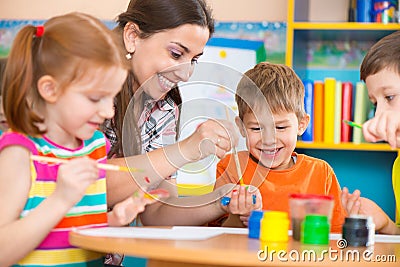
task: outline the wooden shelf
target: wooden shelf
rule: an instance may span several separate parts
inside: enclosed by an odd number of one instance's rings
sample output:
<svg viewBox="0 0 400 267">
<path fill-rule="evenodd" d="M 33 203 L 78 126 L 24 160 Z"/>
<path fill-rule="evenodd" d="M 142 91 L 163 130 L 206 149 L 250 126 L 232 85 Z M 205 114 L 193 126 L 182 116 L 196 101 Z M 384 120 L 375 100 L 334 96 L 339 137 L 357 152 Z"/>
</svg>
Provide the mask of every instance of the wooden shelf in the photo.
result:
<svg viewBox="0 0 400 267">
<path fill-rule="evenodd" d="M 294 30 L 400 30 L 400 24 L 396 23 L 390 23 L 386 24 L 378 23 L 364 23 L 350 22 L 328 23 L 324 22 L 320 23 L 312 22 L 292 22 L 292 26 Z"/>
<path fill-rule="evenodd" d="M 311 5 L 315 4 L 316 0 L 287 0 L 288 5 L 285 64 L 291 67 L 304 79 L 312 77 L 313 80 L 323 80 L 319 77 L 338 77 L 342 80 L 350 80 L 359 81 L 359 67 L 353 68 L 355 64 L 343 69 L 337 65 L 324 65 L 324 68 L 316 67 L 307 61 L 308 49 L 322 43 L 338 42 L 344 45 L 354 43 L 363 48 L 400 29 L 400 23 L 394 23 L 387 24 L 377 23 L 341 22 L 317 22 L 310 20 Z M 349 188 L 360 189 L 363 195 L 375 201 L 393 220 L 396 213 L 395 203 L 393 194 L 392 175 L 393 161 L 400 156 L 400 149 L 393 150 L 387 143 L 363 143 L 359 144 L 347 143 L 303 142 L 298 140 L 296 148 L 297 152 L 327 161 L 331 165 L 341 185 Z M 322 0 L 318 0 L 320 7 Z M 329 2 L 337 2 L 329 0 L 323 0 Z"/>
<path fill-rule="evenodd" d="M 314 142 L 306 142 L 298 141 L 296 147 L 296 148 L 309 149 L 315 149 L 338 150 L 344 150 L 367 151 L 377 151 L 398 152 L 398 150 L 394 150 L 387 144 L 363 143 L 359 144 L 349 143 L 340 143 L 336 144 L 332 143 Z"/>
</svg>

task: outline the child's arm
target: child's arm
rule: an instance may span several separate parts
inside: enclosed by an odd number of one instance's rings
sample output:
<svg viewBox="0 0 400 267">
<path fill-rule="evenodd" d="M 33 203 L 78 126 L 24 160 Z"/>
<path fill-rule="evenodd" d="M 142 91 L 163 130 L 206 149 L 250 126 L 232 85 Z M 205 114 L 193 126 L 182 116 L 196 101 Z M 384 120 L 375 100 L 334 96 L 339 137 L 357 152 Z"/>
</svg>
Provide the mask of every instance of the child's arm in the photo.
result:
<svg viewBox="0 0 400 267">
<path fill-rule="evenodd" d="M 342 195 L 341 197 L 343 206 L 346 208 L 348 215 L 359 214 L 373 217 L 376 231 L 382 234 L 400 234 L 400 229 L 389 217 L 376 203 L 371 200 L 367 198 L 360 197 L 360 190 L 355 190 L 351 195 L 347 188 L 343 188 Z"/>
<path fill-rule="evenodd" d="M 375 142 L 384 140 L 388 142 L 392 148 L 400 148 L 400 117 L 396 111 L 386 110 L 377 115 L 363 124 L 363 133 L 365 140 L 371 142 Z"/>
<path fill-rule="evenodd" d="M 381 234 L 399 235 L 400 233 L 400 229 L 396 225 L 389 217 L 376 203 L 371 200 L 367 198 L 360 197 L 360 209 L 359 214 L 367 215 L 372 217 L 374 221 L 376 231 Z"/>
<path fill-rule="evenodd" d="M 21 219 L 20 214 L 24 208 L 31 185 L 30 152 L 21 146 L 9 146 L 0 151 L 0 167 L 1 171 L 0 180 L 0 252 L 0 266 L 8 266 L 13 264 L 20 260 L 37 247 L 48 234 L 59 222 L 73 205 L 80 200 L 85 193 L 87 187 L 98 178 L 98 170 L 95 161 L 85 158 L 73 160 L 59 167 L 58 180 L 53 193 L 25 217 Z"/>
</svg>

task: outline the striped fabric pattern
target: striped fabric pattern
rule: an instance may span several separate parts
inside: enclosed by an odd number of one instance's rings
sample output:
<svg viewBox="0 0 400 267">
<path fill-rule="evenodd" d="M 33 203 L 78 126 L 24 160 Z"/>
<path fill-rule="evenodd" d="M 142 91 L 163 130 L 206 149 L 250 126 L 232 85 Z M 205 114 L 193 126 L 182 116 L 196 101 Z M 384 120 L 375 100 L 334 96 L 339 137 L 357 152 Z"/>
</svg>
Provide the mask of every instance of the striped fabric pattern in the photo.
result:
<svg viewBox="0 0 400 267">
<path fill-rule="evenodd" d="M 59 223 L 48 235 L 37 248 L 15 266 L 61 266 L 70 267 L 93 266 L 102 266 L 103 258 L 102 254 L 92 252 L 77 248 L 70 245 L 68 240 L 69 232 L 73 229 L 107 226 L 107 212 L 105 171 L 101 170 L 97 181 L 88 188 L 84 197 L 73 207 L 68 212 L 65 216 Z M 2 136 L 0 150 L 7 145 L 21 145 L 29 149 L 33 154 L 42 156 L 69 159 L 78 157 L 87 156 L 96 160 L 100 163 L 105 163 L 107 152 L 109 145 L 101 132 L 96 131 L 91 139 L 83 142 L 81 147 L 72 150 L 61 147 L 44 137 L 40 138 L 27 137 L 17 133 L 9 132 Z M 33 161 L 32 163 L 32 184 L 26 204 L 20 216 L 22 218 L 26 216 L 33 210 L 55 190 L 57 174 L 59 164 Z"/>
<path fill-rule="evenodd" d="M 142 148 L 142 152 L 149 152 L 161 147 L 176 143 L 176 129 L 179 113 L 178 107 L 170 96 L 165 96 L 167 98 L 156 101 L 151 99 L 146 101 L 144 105 L 144 108 L 138 121 L 138 126 L 141 131 Z"/>
</svg>

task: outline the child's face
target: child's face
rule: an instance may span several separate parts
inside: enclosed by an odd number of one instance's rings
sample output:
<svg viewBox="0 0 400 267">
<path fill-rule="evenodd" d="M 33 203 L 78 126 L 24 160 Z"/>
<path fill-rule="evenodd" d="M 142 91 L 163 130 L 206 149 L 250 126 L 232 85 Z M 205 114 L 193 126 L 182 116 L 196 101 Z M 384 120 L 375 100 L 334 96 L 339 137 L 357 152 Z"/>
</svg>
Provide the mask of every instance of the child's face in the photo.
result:
<svg viewBox="0 0 400 267">
<path fill-rule="evenodd" d="M 0 95 L 0 131 L 6 131 L 8 128 L 8 126 L 5 116 L 2 103 L 2 98 Z"/>
<path fill-rule="evenodd" d="M 294 112 L 282 112 L 279 114 L 273 114 L 273 122 L 271 117 L 267 115 L 257 114 L 256 115 L 252 112 L 248 112 L 244 114 L 243 120 L 244 128 L 239 127 L 243 136 L 247 138 L 247 147 L 252 156 L 259 160 L 261 164 L 272 169 L 286 169 L 291 167 L 292 165 L 291 155 L 295 148 L 298 134 L 302 134 L 308 122 L 305 118 L 300 124 Z"/>
<path fill-rule="evenodd" d="M 127 74 L 126 70 L 117 67 L 105 68 L 93 68 L 83 75 L 83 78 L 68 85 L 61 93 L 57 87 L 57 82 L 52 83 L 50 79 L 47 85 L 45 78 L 51 76 L 45 76 L 41 77 L 38 83 L 43 85 L 38 89 L 45 100 L 45 125 L 48 130 L 46 134 L 52 141 L 69 148 L 77 145 L 81 145 L 80 140 L 86 140 L 92 137 L 94 132 L 105 120 L 114 117 L 114 109 L 113 104 L 115 95 L 119 92 Z M 46 86 L 50 86 L 47 91 Z M 54 84 L 54 88 L 50 87 Z"/>
<path fill-rule="evenodd" d="M 384 111 L 400 111 L 400 75 L 392 69 L 386 68 L 377 73 L 366 78 L 366 84 L 368 91 L 369 97 L 372 103 L 376 104 L 376 115 L 377 115 Z"/>
</svg>

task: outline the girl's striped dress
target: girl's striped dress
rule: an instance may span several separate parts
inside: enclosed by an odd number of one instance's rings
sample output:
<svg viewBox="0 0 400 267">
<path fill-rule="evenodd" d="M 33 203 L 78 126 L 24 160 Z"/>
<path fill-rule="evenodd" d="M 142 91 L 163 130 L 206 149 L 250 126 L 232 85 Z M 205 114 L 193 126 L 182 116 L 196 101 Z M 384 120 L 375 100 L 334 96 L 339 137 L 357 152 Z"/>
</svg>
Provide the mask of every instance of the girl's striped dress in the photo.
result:
<svg viewBox="0 0 400 267">
<path fill-rule="evenodd" d="M 66 267 L 99 266 L 103 266 L 103 255 L 71 246 L 68 239 L 69 232 L 73 229 L 107 226 L 106 184 L 105 177 L 105 171 L 100 170 L 98 180 L 88 188 L 84 197 L 73 207 L 68 212 L 65 216 L 34 251 L 14 266 L 61 266 Z M 2 135 L 0 139 L 0 151 L 7 146 L 14 145 L 24 146 L 35 155 L 68 159 L 78 157 L 87 156 L 101 162 L 105 162 L 109 146 L 109 143 L 101 132 L 96 131 L 91 139 L 83 141 L 81 146 L 73 150 L 61 147 L 45 137 L 35 138 L 12 132 L 7 132 Z M 26 216 L 54 191 L 56 185 L 57 175 L 59 164 L 31 161 L 31 167 L 32 183 L 26 204 L 20 216 L 22 218 Z"/>
</svg>

